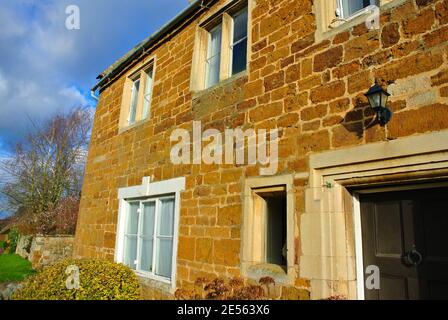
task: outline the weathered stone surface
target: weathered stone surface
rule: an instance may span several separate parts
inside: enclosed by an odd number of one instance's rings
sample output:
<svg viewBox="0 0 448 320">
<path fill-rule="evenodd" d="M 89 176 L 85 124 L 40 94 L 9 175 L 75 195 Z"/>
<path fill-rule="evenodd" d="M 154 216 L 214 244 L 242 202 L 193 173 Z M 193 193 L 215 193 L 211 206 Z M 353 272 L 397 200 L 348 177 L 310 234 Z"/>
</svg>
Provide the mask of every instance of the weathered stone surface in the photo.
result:
<svg viewBox="0 0 448 320">
<path fill-rule="evenodd" d="M 383 27 L 381 35 L 381 39 L 383 47 L 387 48 L 399 42 L 400 38 L 399 28 L 399 24 L 397 23 L 391 23 Z"/>
<path fill-rule="evenodd" d="M 327 50 L 322 53 L 318 54 L 314 57 L 314 72 L 319 72 L 325 70 L 325 69 L 334 67 L 341 63 L 343 54 L 343 50 L 342 46 L 336 46 L 338 47 L 331 48 Z"/>
<path fill-rule="evenodd" d="M 388 126 L 390 134 L 394 137 L 401 137 L 411 135 L 417 133 L 424 133 L 424 132 L 440 130 L 448 128 L 448 117 L 447 115 L 448 105 L 444 104 L 434 104 L 412 110 L 406 110 L 396 113 Z"/>
<path fill-rule="evenodd" d="M 332 82 L 317 88 L 311 90 L 311 93 L 310 98 L 313 103 L 318 103 L 331 100 L 340 97 L 344 95 L 345 91 L 345 86 L 344 82 L 340 81 L 335 81 L 333 82 Z"/>
</svg>

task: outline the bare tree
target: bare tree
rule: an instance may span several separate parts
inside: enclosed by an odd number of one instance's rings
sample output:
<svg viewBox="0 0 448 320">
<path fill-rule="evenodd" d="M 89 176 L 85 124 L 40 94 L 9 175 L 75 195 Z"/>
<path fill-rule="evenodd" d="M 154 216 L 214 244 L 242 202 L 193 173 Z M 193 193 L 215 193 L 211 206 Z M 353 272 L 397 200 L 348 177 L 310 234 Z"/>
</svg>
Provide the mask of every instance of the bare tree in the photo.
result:
<svg viewBox="0 0 448 320">
<path fill-rule="evenodd" d="M 27 213 L 32 215 L 55 210 L 63 199 L 72 198 L 79 198 L 81 190 L 83 173 L 92 121 L 92 114 L 88 109 L 78 108 L 67 114 L 58 114 L 40 125 L 30 121 L 35 130 L 24 142 L 17 145 L 13 154 L 10 158 L 0 161 L 0 168 L 3 172 L 4 180 L 0 187 L 0 191 L 4 196 L 10 211 L 16 211 L 25 209 Z"/>
</svg>

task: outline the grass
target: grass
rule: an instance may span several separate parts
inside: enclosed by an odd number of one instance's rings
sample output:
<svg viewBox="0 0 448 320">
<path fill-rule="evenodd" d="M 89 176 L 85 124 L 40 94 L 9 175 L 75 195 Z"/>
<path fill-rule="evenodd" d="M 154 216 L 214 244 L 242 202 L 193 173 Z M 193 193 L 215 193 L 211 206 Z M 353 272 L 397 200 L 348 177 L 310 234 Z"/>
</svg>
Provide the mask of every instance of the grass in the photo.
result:
<svg viewBox="0 0 448 320">
<path fill-rule="evenodd" d="M 24 280 L 25 278 L 34 273 L 34 271 L 32 268 L 31 263 L 27 260 L 15 254 L 2 254 L 0 257 L 0 283 L 5 282 L 11 282 Z"/>
</svg>

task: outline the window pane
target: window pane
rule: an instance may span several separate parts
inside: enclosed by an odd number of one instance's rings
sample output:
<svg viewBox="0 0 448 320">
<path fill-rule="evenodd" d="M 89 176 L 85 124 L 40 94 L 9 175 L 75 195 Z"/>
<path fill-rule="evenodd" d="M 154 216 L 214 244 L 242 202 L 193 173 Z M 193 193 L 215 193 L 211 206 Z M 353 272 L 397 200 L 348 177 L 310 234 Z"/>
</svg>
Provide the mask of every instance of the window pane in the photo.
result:
<svg viewBox="0 0 448 320">
<path fill-rule="evenodd" d="M 141 256 L 140 269 L 144 271 L 151 272 L 153 268 L 152 269 L 153 249 L 153 242 L 152 238 L 150 239 L 146 238 L 142 238 L 141 243 L 141 249 L 140 247 L 141 252 Z"/>
<path fill-rule="evenodd" d="M 209 47 L 208 58 L 210 58 L 214 56 L 219 54 L 221 50 L 221 43 L 222 29 L 221 25 L 219 25 L 210 32 L 210 43 Z"/>
<path fill-rule="evenodd" d="M 247 60 L 247 39 L 245 39 L 237 44 L 233 47 L 232 66 L 232 75 L 236 74 L 245 70 L 246 70 Z"/>
<path fill-rule="evenodd" d="M 220 66 L 221 56 L 220 51 L 221 53 L 221 41 L 222 29 L 220 25 L 214 29 L 210 33 L 209 47 L 208 49 L 206 65 L 206 86 L 207 88 L 212 86 L 219 82 Z"/>
<path fill-rule="evenodd" d="M 207 88 L 212 86 L 218 83 L 219 82 L 220 66 L 220 57 L 219 55 L 210 59 L 207 63 L 207 82 L 206 86 Z"/>
<path fill-rule="evenodd" d="M 171 278 L 172 258 L 172 239 L 158 239 L 158 245 L 157 247 L 158 257 L 156 273 L 157 275 L 169 278 Z"/>
<path fill-rule="evenodd" d="M 130 203 L 129 206 L 129 211 L 127 216 L 126 229 L 126 234 L 138 235 L 138 226 L 139 214 L 138 216 L 139 203 Z"/>
<path fill-rule="evenodd" d="M 366 7 L 370 5 L 370 0 L 342 0 L 342 4 L 343 10 L 344 15 L 343 18 L 347 18 Z"/>
<path fill-rule="evenodd" d="M 137 236 L 125 236 L 125 245 L 124 260 L 124 264 L 131 268 L 135 270 L 136 266 L 135 262 L 137 258 Z"/>
<path fill-rule="evenodd" d="M 131 124 L 135 122 L 136 116 L 137 105 L 139 93 L 140 85 L 140 80 L 138 79 L 139 80 L 135 80 L 133 84 L 131 102 L 129 118 L 129 123 Z"/>
<path fill-rule="evenodd" d="M 155 209 L 155 202 L 147 202 L 149 203 L 144 203 L 143 208 L 143 221 L 142 232 L 142 236 L 151 237 L 153 237 L 154 229 Z"/>
<path fill-rule="evenodd" d="M 233 20 L 234 28 L 233 43 L 235 43 L 242 39 L 247 37 L 247 20 L 248 18 L 247 9 L 243 9 L 245 10 L 241 11 L 234 16 Z"/>
<path fill-rule="evenodd" d="M 173 234 L 174 218 L 174 199 L 164 199 L 162 200 L 161 201 L 161 209 L 160 216 L 158 220 L 158 235 L 165 236 L 172 236 Z"/>
<path fill-rule="evenodd" d="M 151 101 L 152 96 L 153 78 L 153 69 L 151 69 L 147 72 L 146 77 L 146 84 L 144 98 L 143 117 L 143 119 L 147 118 L 149 114 L 149 112 Z"/>
</svg>

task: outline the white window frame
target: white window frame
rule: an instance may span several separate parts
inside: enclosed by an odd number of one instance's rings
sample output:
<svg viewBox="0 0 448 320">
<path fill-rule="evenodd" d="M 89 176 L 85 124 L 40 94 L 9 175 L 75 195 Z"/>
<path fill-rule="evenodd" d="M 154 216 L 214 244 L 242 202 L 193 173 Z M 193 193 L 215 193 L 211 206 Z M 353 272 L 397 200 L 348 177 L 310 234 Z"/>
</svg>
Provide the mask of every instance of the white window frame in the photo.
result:
<svg viewBox="0 0 448 320">
<path fill-rule="evenodd" d="M 230 36 L 230 51 L 229 62 L 230 60 L 229 67 L 229 71 L 228 71 L 230 76 L 233 76 L 237 74 L 233 74 L 233 48 L 238 44 L 246 40 L 247 42 L 247 46 L 248 48 L 249 40 L 249 9 L 247 5 L 246 7 L 242 9 L 233 15 L 231 21 L 232 21 L 231 25 Z M 247 24 L 246 37 L 245 37 L 241 39 L 236 42 L 234 42 L 234 17 L 237 16 L 243 12 L 243 11 L 247 11 Z M 247 70 L 247 52 L 246 54 L 246 69 L 239 72 L 243 72 Z"/>
<path fill-rule="evenodd" d="M 149 177 L 144 177 L 141 185 L 123 188 L 119 188 L 118 193 L 119 205 L 115 255 L 115 261 L 118 263 L 124 263 L 124 249 L 126 225 L 126 218 L 129 211 L 130 203 L 140 202 L 140 216 L 142 213 L 143 202 L 159 201 L 166 198 L 174 198 L 173 246 L 172 259 L 171 277 L 167 278 L 156 275 L 154 272 L 148 272 L 139 270 L 140 266 L 139 263 L 134 271 L 138 276 L 169 284 L 174 291 L 176 284 L 177 255 L 179 232 L 180 202 L 180 193 L 185 190 L 185 179 L 184 177 L 151 183 Z M 137 261 L 140 255 L 139 239 L 141 232 L 141 215 L 139 218 L 139 232 L 137 238 Z M 155 252 L 153 250 L 153 260 Z M 154 224 L 158 223 L 155 219 Z M 155 259 L 152 263 L 155 264 Z M 157 236 L 154 232 L 155 238 Z M 155 240 L 153 245 L 155 246 Z"/>
<path fill-rule="evenodd" d="M 371 6 L 376 6 L 378 1 L 374 0 L 370 0 L 370 5 L 360 10 L 359 10 L 351 15 L 347 15 L 344 13 L 343 6 L 343 0 L 336 0 L 336 6 L 337 10 L 336 15 L 339 18 L 348 21 L 348 20 L 353 19 L 371 10 Z"/>
</svg>

